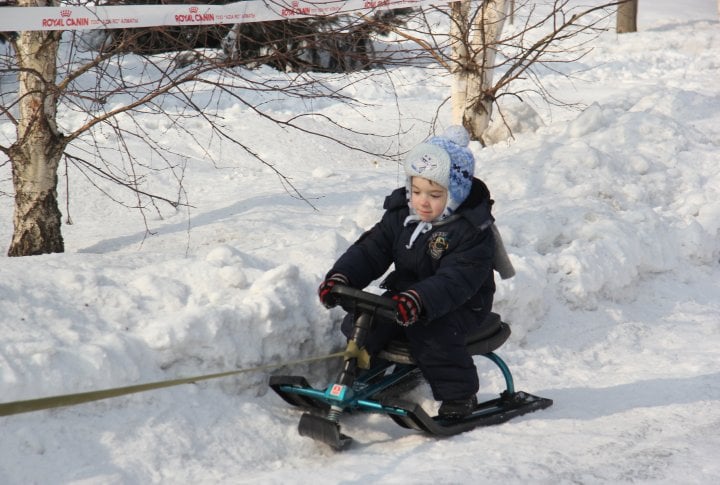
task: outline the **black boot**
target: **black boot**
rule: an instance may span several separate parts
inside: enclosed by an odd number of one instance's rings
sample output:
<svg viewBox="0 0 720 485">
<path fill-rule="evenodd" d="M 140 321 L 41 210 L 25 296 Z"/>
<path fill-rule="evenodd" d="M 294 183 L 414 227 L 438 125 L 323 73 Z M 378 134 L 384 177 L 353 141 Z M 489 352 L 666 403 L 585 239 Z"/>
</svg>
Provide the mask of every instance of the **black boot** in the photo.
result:
<svg viewBox="0 0 720 485">
<path fill-rule="evenodd" d="M 472 413 L 477 408 L 477 397 L 474 395 L 468 398 L 457 400 L 449 400 L 443 401 L 439 409 L 438 414 L 441 418 L 450 419 L 460 419 L 465 417 Z"/>
</svg>

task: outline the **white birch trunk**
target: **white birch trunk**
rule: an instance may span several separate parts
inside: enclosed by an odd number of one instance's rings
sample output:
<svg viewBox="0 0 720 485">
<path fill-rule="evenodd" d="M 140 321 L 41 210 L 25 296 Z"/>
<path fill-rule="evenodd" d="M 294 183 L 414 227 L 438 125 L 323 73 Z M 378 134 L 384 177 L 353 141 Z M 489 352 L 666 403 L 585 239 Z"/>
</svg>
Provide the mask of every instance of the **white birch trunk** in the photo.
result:
<svg viewBox="0 0 720 485">
<path fill-rule="evenodd" d="M 15 198 L 13 238 L 8 252 L 8 256 L 22 256 L 65 251 L 61 234 L 61 216 L 57 202 L 57 169 L 64 147 L 63 137 L 58 132 L 56 125 L 57 96 L 55 91 L 56 59 L 60 36 L 60 32 L 39 32 L 21 31 L 15 43 L 16 60 L 19 68 L 19 115 L 16 141 L 10 148 Z M 23 0 L 20 5 L 29 5 L 28 0 Z M 45 5 L 53 5 L 51 0 Z"/>
<path fill-rule="evenodd" d="M 453 81 L 451 99 L 454 124 L 462 124 L 469 132 L 473 139 L 482 141 L 482 135 L 488 126 L 492 110 L 493 97 L 486 94 L 492 86 L 494 65 L 497 54 L 496 46 L 501 34 L 508 14 L 509 0 L 487 0 L 481 4 L 480 11 L 470 12 L 470 1 L 465 0 L 452 5 L 452 22 L 451 29 Z"/>
<path fill-rule="evenodd" d="M 468 71 L 465 67 L 470 63 L 468 43 L 466 40 L 468 38 L 469 22 L 468 16 L 471 4 L 469 0 L 463 0 L 459 2 L 454 2 L 450 4 L 451 10 L 451 24 L 450 28 L 451 48 L 451 69 L 452 77 L 451 94 L 452 124 L 462 125 L 468 91 Z"/>
</svg>

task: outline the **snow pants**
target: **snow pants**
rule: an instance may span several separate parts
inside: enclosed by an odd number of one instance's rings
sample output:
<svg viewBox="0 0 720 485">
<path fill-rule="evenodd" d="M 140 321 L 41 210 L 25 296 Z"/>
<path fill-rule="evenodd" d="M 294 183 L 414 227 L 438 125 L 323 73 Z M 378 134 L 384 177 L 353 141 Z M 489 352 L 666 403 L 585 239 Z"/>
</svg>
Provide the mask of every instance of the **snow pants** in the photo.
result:
<svg viewBox="0 0 720 485">
<path fill-rule="evenodd" d="M 489 311 L 477 312 L 462 309 L 426 324 L 420 322 L 405 328 L 392 321 L 378 319 L 370 330 L 365 346 L 371 356 L 375 356 L 381 350 L 392 340 L 400 339 L 408 341 L 411 354 L 431 387 L 434 399 L 439 401 L 465 399 L 477 393 L 479 388 L 477 371 L 472 357 L 466 349 L 466 339 L 469 334 L 478 331 Z M 349 314 L 344 319 L 341 327 L 344 334 L 350 337 L 354 323 L 354 316 Z"/>
</svg>

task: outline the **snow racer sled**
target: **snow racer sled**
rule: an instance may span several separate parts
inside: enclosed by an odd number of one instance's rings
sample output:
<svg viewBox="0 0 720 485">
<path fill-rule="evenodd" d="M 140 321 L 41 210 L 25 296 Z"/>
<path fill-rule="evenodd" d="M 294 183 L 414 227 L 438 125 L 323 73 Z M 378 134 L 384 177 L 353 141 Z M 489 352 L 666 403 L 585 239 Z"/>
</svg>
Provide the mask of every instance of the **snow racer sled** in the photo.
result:
<svg viewBox="0 0 720 485">
<path fill-rule="evenodd" d="M 421 374 L 410 353 L 407 342 L 393 341 L 374 359 L 379 361 L 366 370 L 360 368 L 364 338 L 377 316 L 391 320 L 395 319 L 395 303 L 391 299 L 338 284 L 332 290 L 332 295 L 341 307 L 355 318 L 353 330 L 345 353 L 343 367 L 336 381 L 321 389 L 314 388 L 301 376 L 272 376 L 268 384 L 285 401 L 306 410 L 298 423 L 299 434 L 324 443 L 337 450 L 344 448 L 353 440 L 341 432 L 340 418 L 344 412 L 366 411 L 386 414 L 402 427 L 440 436 L 448 436 L 467 431 L 477 427 L 502 423 L 514 417 L 551 406 L 552 400 L 515 390 L 512 376 L 505 362 L 493 352 L 507 340 L 510 334 L 510 327 L 501 320 L 499 314 L 491 313 L 482 327 L 482 332 L 469 337 L 467 343 L 471 355 L 481 355 L 492 361 L 501 371 L 505 380 L 506 389 L 495 399 L 480 403 L 469 416 L 458 419 L 446 419 L 429 416 L 420 405 L 402 400 L 398 396 L 419 382 Z"/>
</svg>

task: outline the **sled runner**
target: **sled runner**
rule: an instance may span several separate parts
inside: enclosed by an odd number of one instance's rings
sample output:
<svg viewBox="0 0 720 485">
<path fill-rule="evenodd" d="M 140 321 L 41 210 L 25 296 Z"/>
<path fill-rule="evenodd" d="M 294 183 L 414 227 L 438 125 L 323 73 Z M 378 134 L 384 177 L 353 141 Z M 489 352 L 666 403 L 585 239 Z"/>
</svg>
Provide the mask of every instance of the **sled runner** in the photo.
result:
<svg viewBox="0 0 720 485">
<path fill-rule="evenodd" d="M 506 389 L 495 399 L 480 403 L 469 416 L 459 419 L 445 419 L 427 414 L 420 405 L 402 400 L 401 395 L 419 382 L 421 374 L 411 355 L 406 342 L 392 341 L 376 358 L 369 369 L 361 369 L 359 363 L 364 357 L 361 349 L 367 333 L 378 316 L 391 320 L 395 319 L 395 304 L 391 299 L 345 286 L 335 286 L 331 294 L 342 308 L 355 316 L 355 324 L 348 345 L 342 370 L 336 381 L 323 389 L 314 388 L 302 376 L 271 376 L 269 386 L 289 404 L 303 408 L 307 411 L 301 417 L 298 428 L 300 434 L 327 444 L 338 451 L 344 448 L 353 440 L 341 432 L 340 419 L 344 412 L 365 411 L 386 414 L 402 427 L 440 436 L 449 436 L 483 426 L 498 424 L 518 416 L 551 406 L 552 400 L 515 390 L 511 372 L 503 360 L 493 352 L 509 338 L 511 328 L 492 312 L 487 318 L 480 333 L 469 336 L 467 343 L 471 355 L 481 355 L 494 363 L 503 374 Z"/>
</svg>

